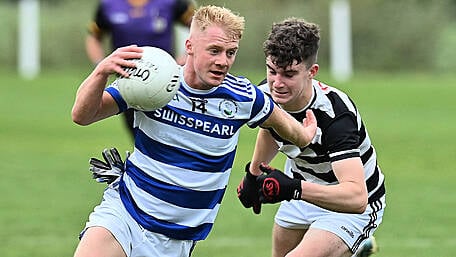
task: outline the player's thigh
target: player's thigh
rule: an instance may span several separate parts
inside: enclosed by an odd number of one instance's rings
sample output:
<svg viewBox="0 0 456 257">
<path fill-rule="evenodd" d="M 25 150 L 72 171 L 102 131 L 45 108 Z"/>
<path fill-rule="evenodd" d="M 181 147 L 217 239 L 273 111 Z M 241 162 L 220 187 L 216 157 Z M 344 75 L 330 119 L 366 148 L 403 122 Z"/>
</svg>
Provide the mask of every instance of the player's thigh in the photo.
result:
<svg viewBox="0 0 456 257">
<path fill-rule="evenodd" d="M 119 243 L 109 231 L 103 227 L 95 226 L 87 229 L 84 233 L 75 252 L 74 257 L 127 257 L 124 251 Z"/>
<path fill-rule="evenodd" d="M 272 255 L 274 257 L 283 257 L 300 243 L 306 231 L 305 229 L 291 229 L 279 226 L 278 224 L 274 223 L 273 232 L 273 241 L 272 246 L 273 244 Z"/>
<path fill-rule="evenodd" d="M 336 235 L 330 232 L 323 230 L 310 228 L 306 233 L 301 241 L 296 248 L 291 251 L 286 257 L 348 257 L 352 255 L 352 254 L 347 245 Z"/>
</svg>

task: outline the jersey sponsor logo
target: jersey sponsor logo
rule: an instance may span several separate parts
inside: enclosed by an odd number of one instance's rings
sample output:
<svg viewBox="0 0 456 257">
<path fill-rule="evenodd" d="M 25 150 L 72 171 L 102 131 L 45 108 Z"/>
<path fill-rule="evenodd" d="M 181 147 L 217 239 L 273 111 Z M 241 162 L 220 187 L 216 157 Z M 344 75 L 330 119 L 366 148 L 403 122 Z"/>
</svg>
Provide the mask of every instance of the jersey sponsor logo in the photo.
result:
<svg viewBox="0 0 456 257">
<path fill-rule="evenodd" d="M 205 133 L 214 134 L 221 136 L 233 136 L 235 133 L 235 128 L 233 125 L 219 124 L 220 123 L 205 120 L 201 120 L 194 117 L 189 117 L 185 115 L 177 113 L 172 110 L 168 109 L 158 109 L 154 111 L 153 115 L 156 119 L 165 121 L 167 123 L 171 123 L 179 125 L 179 126 L 183 126 L 201 131 Z"/>
</svg>

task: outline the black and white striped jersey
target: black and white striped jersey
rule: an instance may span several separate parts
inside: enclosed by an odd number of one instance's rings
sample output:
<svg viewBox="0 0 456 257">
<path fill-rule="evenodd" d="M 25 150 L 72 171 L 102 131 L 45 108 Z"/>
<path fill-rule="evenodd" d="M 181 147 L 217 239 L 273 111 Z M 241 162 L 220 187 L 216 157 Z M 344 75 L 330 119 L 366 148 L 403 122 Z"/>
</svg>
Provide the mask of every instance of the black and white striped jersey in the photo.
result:
<svg viewBox="0 0 456 257">
<path fill-rule="evenodd" d="M 328 185 L 337 184 L 338 182 L 331 168 L 331 162 L 354 157 L 360 157 L 363 162 L 369 199 L 369 203 L 379 199 L 385 194 L 384 177 L 377 163 L 376 151 L 371 143 L 367 130 L 355 105 L 351 99 L 344 93 L 317 80 L 313 80 L 313 85 L 314 93 L 311 101 L 303 110 L 296 112 L 289 112 L 294 118 L 301 122 L 305 116 L 306 110 L 310 108 L 315 114 L 317 121 L 317 132 L 310 145 L 304 148 L 300 148 L 281 138 L 271 129 L 272 134 L 279 146 L 279 150 L 289 157 L 287 158 L 284 172 L 289 175 L 315 183 Z M 269 88 L 267 84 L 262 84 L 258 86 L 264 91 L 269 94 Z"/>
</svg>

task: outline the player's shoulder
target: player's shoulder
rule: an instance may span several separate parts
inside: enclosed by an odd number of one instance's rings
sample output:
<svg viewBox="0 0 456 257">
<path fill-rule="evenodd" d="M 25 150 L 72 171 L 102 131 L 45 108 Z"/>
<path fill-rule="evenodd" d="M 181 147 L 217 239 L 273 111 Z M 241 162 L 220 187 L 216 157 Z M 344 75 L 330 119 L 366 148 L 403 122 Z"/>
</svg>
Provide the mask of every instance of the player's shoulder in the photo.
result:
<svg viewBox="0 0 456 257">
<path fill-rule="evenodd" d="M 313 107 L 324 111 L 328 113 L 332 117 L 338 114 L 348 111 L 356 113 L 356 106 L 354 102 L 350 97 L 350 96 L 340 89 L 329 85 L 317 80 L 313 80 L 313 86 L 315 90 L 316 94 L 314 102 Z"/>
<path fill-rule="evenodd" d="M 257 84 L 257 87 L 263 92 L 267 94 L 270 94 L 270 88 L 267 82 L 267 79 L 266 78 L 264 79 Z"/>
<path fill-rule="evenodd" d="M 242 86 L 251 87 L 252 85 L 251 81 L 247 78 L 243 76 L 239 76 L 228 73 L 225 78 L 222 84 L 223 84 L 231 86 Z"/>
<path fill-rule="evenodd" d="M 334 90 L 335 88 L 331 86 L 324 82 L 314 79 L 312 80 L 312 84 L 316 89 L 327 93 Z"/>
<path fill-rule="evenodd" d="M 248 78 L 231 74 L 227 74 L 227 75 L 222 83 L 219 87 L 218 92 L 224 92 L 228 93 L 233 96 L 238 95 L 235 97 L 240 97 L 244 100 L 241 101 L 251 101 L 263 93 L 248 79 Z"/>
<path fill-rule="evenodd" d="M 339 94 L 346 95 L 347 95 L 343 90 L 336 87 L 328 84 L 325 82 L 320 81 L 315 79 L 313 79 L 312 83 L 315 89 L 322 91 L 324 93 L 334 92 Z"/>
<path fill-rule="evenodd" d="M 319 95 L 323 95 L 327 97 L 334 96 L 340 97 L 343 98 L 349 98 L 348 94 L 347 94 L 342 90 L 336 87 L 330 85 L 318 80 L 313 79 L 312 84 L 317 94 L 317 96 Z"/>
</svg>

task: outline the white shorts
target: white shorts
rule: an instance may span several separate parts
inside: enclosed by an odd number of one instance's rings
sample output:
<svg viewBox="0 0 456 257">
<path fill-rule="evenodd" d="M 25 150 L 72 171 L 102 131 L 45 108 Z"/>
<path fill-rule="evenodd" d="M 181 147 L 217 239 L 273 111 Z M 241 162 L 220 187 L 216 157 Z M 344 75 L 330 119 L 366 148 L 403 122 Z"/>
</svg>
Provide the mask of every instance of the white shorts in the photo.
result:
<svg viewBox="0 0 456 257">
<path fill-rule="evenodd" d="M 354 253 L 363 242 L 373 234 L 382 221 L 385 205 L 385 197 L 380 199 L 369 204 L 363 214 L 351 214 L 332 212 L 304 201 L 291 200 L 282 202 L 275 216 L 275 223 L 282 227 L 290 229 L 303 229 L 316 228 L 334 233 L 344 241 L 353 253 Z"/>
<path fill-rule="evenodd" d="M 158 256 L 163 257 L 189 257 L 194 246 L 195 242 L 191 240 L 179 240 L 173 239 L 161 234 L 148 231 L 143 228 L 131 217 L 122 204 L 118 191 L 112 188 L 107 188 L 103 196 L 103 200 L 94 210 L 90 215 L 84 230 L 81 233 L 81 237 L 87 228 L 95 226 L 100 226 L 105 228 L 111 232 L 122 247 L 128 257 L 145 257 L 147 256 L 154 257 Z"/>
</svg>

